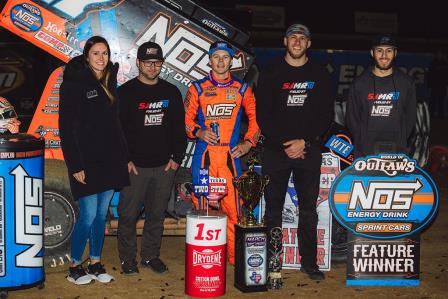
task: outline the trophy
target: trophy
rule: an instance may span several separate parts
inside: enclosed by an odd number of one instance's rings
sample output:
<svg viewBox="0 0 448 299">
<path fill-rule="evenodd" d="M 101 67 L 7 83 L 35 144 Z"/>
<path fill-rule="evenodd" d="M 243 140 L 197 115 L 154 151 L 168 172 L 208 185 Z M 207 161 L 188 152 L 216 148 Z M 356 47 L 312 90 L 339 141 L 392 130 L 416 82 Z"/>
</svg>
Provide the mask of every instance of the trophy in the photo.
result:
<svg viewBox="0 0 448 299">
<path fill-rule="evenodd" d="M 271 254 L 268 263 L 269 270 L 268 279 L 268 288 L 273 289 L 280 289 L 282 286 L 281 270 L 282 268 L 282 256 L 283 246 L 282 239 L 283 241 L 282 228 L 280 227 L 273 227 L 270 232 L 270 252 Z"/>
<path fill-rule="evenodd" d="M 253 170 L 254 165 L 257 161 L 255 157 L 250 158 L 248 163 L 249 167 L 248 171 L 244 172 L 240 177 L 234 179 L 234 183 L 243 202 L 243 206 L 244 206 L 246 210 L 246 214 L 243 218 L 242 223 L 245 226 L 254 226 L 258 224 L 254 216 L 253 210 L 259 202 L 262 196 L 264 190 L 269 181 L 269 177 L 260 175 Z"/>
<path fill-rule="evenodd" d="M 254 165 L 257 161 L 254 157 L 250 157 L 248 164 L 250 168 L 239 177 L 234 179 L 234 184 L 237 189 L 245 210 L 245 214 L 239 223 L 235 225 L 235 281 L 234 286 L 242 292 L 254 292 L 267 290 L 267 228 L 263 225 L 258 224 L 254 216 L 253 210 L 257 205 L 269 180 L 268 176 L 262 176 L 254 171 Z"/>
</svg>

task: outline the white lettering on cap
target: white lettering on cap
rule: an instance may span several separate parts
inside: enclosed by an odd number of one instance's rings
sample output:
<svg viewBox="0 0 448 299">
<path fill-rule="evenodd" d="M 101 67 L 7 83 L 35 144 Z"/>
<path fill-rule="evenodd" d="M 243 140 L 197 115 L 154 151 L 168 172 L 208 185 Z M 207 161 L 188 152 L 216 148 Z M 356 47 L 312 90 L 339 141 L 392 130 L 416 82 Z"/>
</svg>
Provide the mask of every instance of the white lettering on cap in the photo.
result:
<svg viewBox="0 0 448 299">
<path fill-rule="evenodd" d="M 157 54 L 157 50 L 159 49 L 156 48 L 147 48 L 146 53 L 148 55 L 155 54 L 153 55 Z"/>
</svg>

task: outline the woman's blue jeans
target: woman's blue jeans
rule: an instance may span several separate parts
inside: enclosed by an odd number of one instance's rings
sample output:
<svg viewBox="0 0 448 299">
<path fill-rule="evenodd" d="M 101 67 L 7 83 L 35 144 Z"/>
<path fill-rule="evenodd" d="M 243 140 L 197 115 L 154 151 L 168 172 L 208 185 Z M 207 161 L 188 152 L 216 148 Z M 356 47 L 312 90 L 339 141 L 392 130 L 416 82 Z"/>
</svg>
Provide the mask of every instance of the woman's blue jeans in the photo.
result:
<svg viewBox="0 0 448 299">
<path fill-rule="evenodd" d="M 91 260 L 100 260 L 104 239 L 106 219 L 109 205 L 114 193 L 114 190 L 110 190 L 79 198 L 80 212 L 79 218 L 75 224 L 71 239 L 71 256 L 73 264 L 77 265 L 81 263 L 83 253 L 86 245 L 87 239 L 89 239 L 90 257 Z"/>
</svg>

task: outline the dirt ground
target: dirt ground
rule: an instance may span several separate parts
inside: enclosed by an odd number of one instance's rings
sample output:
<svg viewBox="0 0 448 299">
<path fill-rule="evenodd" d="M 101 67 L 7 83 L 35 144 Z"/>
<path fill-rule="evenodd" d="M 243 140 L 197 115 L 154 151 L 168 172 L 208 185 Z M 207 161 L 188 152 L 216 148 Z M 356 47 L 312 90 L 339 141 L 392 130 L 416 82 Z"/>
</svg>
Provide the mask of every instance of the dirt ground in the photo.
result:
<svg viewBox="0 0 448 299">
<path fill-rule="evenodd" d="M 448 172 L 445 168 L 444 172 L 432 176 L 439 186 L 440 198 L 440 207 L 436 219 L 428 229 L 421 234 L 421 282 L 419 287 L 350 287 L 345 285 L 345 263 L 332 263 L 330 272 L 326 272 L 326 280 L 321 282 L 312 281 L 304 274 L 296 270 L 283 270 L 284 287 L 279 290 L 257 293 L 242 293 L 233 286 L 233 267 L 228 264 L 226 294 L 221 298 L 266 298 L 270 296 L 274 298 L 387 298 L 395 297 L 408 298 L 447 298 L 448 286 L 448 187 Z M 8 298 L 24 298 L 28 299 L 41 298 L 49 299 L 64 298 L 74 298 L 78 299 L 91 298 L 190 298 L 184 294 L 184 237 L 164 237 L 162 247 L 161 258 L 168 264 L 169 272 L 164 274 L 155 274 L 150 270 L 141 268 L 138 276 L 127 277 L 120 273 L 120 269 L 116 246 L 116 236 L 107 236 L 105 242 L 103 260 L 109 272 L 117 278 L 113 283 L 105 285 L 97 282 L 86 286 L 77 286 L 70 283 L 66 280 L 67 267 L 49 268 L 46 273 L 45 288 L 40 290 L 34 287 L 24 290 L 10 291 Z"/>
</svg>

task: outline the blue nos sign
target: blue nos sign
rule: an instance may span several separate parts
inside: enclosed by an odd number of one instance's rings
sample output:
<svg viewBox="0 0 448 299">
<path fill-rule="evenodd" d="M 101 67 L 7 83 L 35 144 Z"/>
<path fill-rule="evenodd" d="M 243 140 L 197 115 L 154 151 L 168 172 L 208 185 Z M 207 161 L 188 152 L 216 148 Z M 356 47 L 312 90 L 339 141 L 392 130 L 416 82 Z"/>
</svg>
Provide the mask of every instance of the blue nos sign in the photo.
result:
<svg viewBox="0 0 448 299">
<path fill-rule="evenodd" d="M 337 177 L 330 191 L 329 203 L 332 213 L 340 223 L 354 234 L 370 238 L 383 239 L 399 238 L 419 231 L 428 224 L 435 214 L 438 206 L 438 198 L 437 189 L 432 179 L 418 165 L 416 161 L 402 154 L 389 154 L 383 155 L 364 157 L 357 160 Z"/>
</svg>

